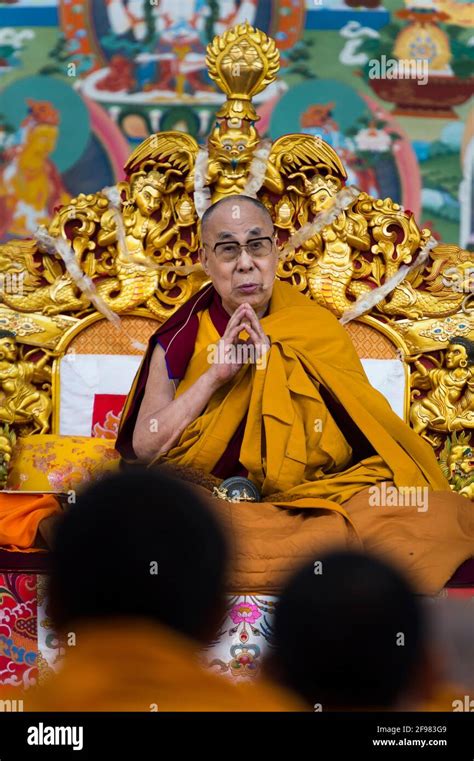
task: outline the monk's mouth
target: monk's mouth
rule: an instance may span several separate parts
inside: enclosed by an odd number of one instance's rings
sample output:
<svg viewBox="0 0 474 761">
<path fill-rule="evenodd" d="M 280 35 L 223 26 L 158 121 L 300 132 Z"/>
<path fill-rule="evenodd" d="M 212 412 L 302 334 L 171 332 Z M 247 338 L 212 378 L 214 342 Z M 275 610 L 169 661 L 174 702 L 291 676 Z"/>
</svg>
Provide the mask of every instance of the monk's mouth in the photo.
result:
<svg viewBox="0 0 474 761">
<path fill-rule="evenodd" d="M 243 285 L 237 286 L 237 290 L 242 292 L 245 293 L 253 293 L 259 290 L 260 286 L 257 284 L 245 284 Z"/>
</svg>

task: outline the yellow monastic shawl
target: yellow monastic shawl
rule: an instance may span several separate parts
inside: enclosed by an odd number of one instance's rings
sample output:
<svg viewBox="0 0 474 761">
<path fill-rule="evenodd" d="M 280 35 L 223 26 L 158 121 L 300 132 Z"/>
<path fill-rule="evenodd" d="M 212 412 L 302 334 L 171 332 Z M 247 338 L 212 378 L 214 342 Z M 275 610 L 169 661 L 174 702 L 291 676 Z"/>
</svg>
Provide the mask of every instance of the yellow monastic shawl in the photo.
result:
<svg viewBox="0 0 474 761">
<path fill-rule="evenodd" d="M 203 413 L 185 429 L 177 445 L 157 461 L 196 468 L 210 473 L 225 450 L 232 435 L 248 411 L 247 421 L 240 456 L 241 462 L 266 499 L 271 495 L 284 493 L 291 498 L 293 507 L 325 507 L 345 514 L 339 506 L 363 489 L 377 481 L 393 480 L 396 486 L 428 486 L 436 490 L 449 489 L 448 483 L 441 472 L 432 449 L 394 413 L 384 396 L 371 386 L 347 332 L 329 311 L 310 301 L 290 285 L 276 280 L 268 314 L 260 321 L 271 342 L 265 368 L 249 364 L 242 368 L 233 380 L 214 394 Z M 320 383 L 342 405 L 377 453 L 357 463 L 351 463 L 351 448 L 323 402 L 319 389 Z M 209 369 L 209 346 L 220 339 L 207 311 L 201 317 L 195 350 L 184 377 L 178 386 L 177 395 L 181 394 Z"/>
<path fill-rule="evenodd" d="M 187 427 L 173 448 L 154 462 L 170 464 L 180 475 L 196 482 L 194 489 L 223 525 L 234 557 L 225 586 L 229 592 L 279 594 L 289 575 L 305 562 L 319 558 L 322 552 L 335 547 L 362 547 L 401 567 L 421 594 L 437 594 L 464 560 L 474 552 L 474 513 L 469 501 L 450 490 L 430 446 L 393 412 L 385 397 L 370 385 L 349 336 L 334 315 L 297 292 L 292 286 L 276 281 L 268 313 L 260 322 L 272 342 L 265 367 L 244 366 L 231 382 L 218 389 L 198 418 Z M 234 459 L 233 436 L 246 420 L 238 459 L 262 493 L 262 502 L 236 504 L 212 496 L 204 478 L 195 477 L 202 472 L 212 474 L 224 453 Z M 208 312 L 202 311 L 194 342 L 194 349 L 176 393 L 181 394 L 209 369 L 210 347 L 220 338 Z M 372 502 L 373 485 L 385 481 L 391 489 L 410 486 L 409 493 L 422 496 L 425 504 L 385 502 L 381 484 L 378 501 Z M 132 389 L 129 404 L 136 398 Z"/>
</svg>

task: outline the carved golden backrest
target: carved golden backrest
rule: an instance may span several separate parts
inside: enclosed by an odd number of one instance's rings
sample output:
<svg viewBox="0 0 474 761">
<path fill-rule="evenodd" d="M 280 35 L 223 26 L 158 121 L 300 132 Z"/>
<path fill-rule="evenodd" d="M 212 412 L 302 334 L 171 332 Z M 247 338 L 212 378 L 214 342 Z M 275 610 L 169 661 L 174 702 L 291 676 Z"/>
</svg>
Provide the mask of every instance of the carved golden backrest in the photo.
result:
<svg viewBox="0 0 474 761">
<path fill-rule="evenodd" d="M 272 213 L 281 250 L 277 275 L 340 317 L 357 344 L 361 335 L 384 356 L 396 345 L 412 386 L 408 420 L 441 454 L 442 467 L 466 480 L 474 477 L 461 471 L 452 456 L 455 446 L 459 462 L 473 462 L 469 443 L 474 424 L 472 357 L 474 333 L 472 295 L 474 270 L 472 253 L 447 244 L 436 244 L 429 230 L 418 228 L 414 217 L 388 198 L 379 200 L 346 185 L 347 174 L 337 153 L 323 141 L 309 135 L 285 135 L 272 144 L 259 138 L 252 98 L 275 79 L 279 65 L 276 44 L 262 32 L 242 23 L 214 40 L 208 47 L 208 72 L 227 96 L 205 149 L 190 136 L 174 131 L 150 136 L 131 155 L 126 166 L 128 179 L 98 193 L 79 196 L 58 211 L 47 229 L 40 230 L 35 241 L 13 241 L 0 247 L 0 272 L 3 286 L 0 327 L 14 332 L 19 349 L 16 357 L 12 337 L 0 337 L 0 421 L 10 426 L 0 444 L 0 452 L 8 453 L 8 436 L 11 428 L 22 434 L 58 430 L 58 368 L 65 350 L 87 355 L 110 347 L 110 354 L 137 355 L 130 343 L 136 311 L 149 326 L 165 319 L 204 284 L 205 276 L 197 261 L 200 216 L 210 203 L 233 193 L 258 197 Z M 458 341 L 450 350 L 447 368 L 445 357 L 452 337 Z M 119 327 L 106 327 L 102 315 Z"/>
<path fill-rule="evenodd" d="M 61 391 L 65 381 L 61 375 L 61 363 L 65 358 L 73 366 L 75 375 L 80 377 L 81 370 L 92 355 L 98 355 L 101 366 L 105 366 L 111 356 L 120 357 L 142 356 L 150 335 L 159 327 L 159 321 L 138 310 L 135 314 L 122 317 L 121 331 L 117 329 L 101 315 L 96 313 L 85 318 L 69 329 L 62 337 L 55 348 L 59 355 L 53 363 L 51 396 L 53 403 L 51 430 L 54 434 L 61 433 Z M 372 317 L 364 317 L 349 324 L 347 330 L 362 361 L 373 360 L 400 360 L 400 353 L 406 350 L 405 344 L 398 334 L 389 327 L 381 326 Z M 401 388 L 397 390 L 398 397 L 403 396 L 403 402 L 396 411 L 408 421 L 409 397 L 409 367 L 405 363 L 403 376 L 399 379 Z M 391 363 L 384 362 L 385 367 L 379 366 L 378 375 L 387 373 Z M 369 366 L 368 371 L 377 386 L 377 375 L 374 375 L 374 369 Z M 76 389 L 70 388 L 65 391 L 73 396 Z M 66 430 L 71 435 L 76 435 L 78 430 Z M 388 396 L 390 392 L 388 387 L 382 389 Z M 81 404 L 79 399 L 77 412 L 81 413 Z M 131 383 L 131 379 L 125 383 L 125 388 Z"/>
<path fill-rule="evenodd" d="M 108 394 L 120 388 L 119 396 L 124 397 L 132 383 L 134 372 L 146 347 L 149 338 L 161 323 L 143 311 L 138 310 L 133 314 L 123 316 L 120 331 L 100 314 L 89 315 L 67 331 L 63 336 L 57 346 L 58 357 L 53 361 L 52 388 L 53 412 L 51 429 L 52 433 L 79 434 L 77 416 L 87 421 L 87 410 L 83 408 L 93 397 L 96 390 L 100 392 L 100 378 L 91 378 L 86 375 L 90 365 L 94 366 L 94 355 L 97 355 L 96 363 L 103 377 L 102 390 Z M 82 431 L 83 435 L 107 436 L 112 432 L 102 428 L 105 422 L 102 418 L 94 430 L 92 418 L 87 431 Z M 69 411 L 69 420 L 65 422 L 61 404 L 68 395 L 74 397 L 76 415 Z M 72 368 L 77 383 L 69 383 L 69 388 L 64 388 L 68 380 L 64 372 L 64 361 L 68 362 L 66 369 Z M 107 382 L 107 365 L 111 366 L 108 375 L 112 374 L 111 382 Z M 87 393 L 81 395 L 81 386 L 88 386 Z M 136 362 L 132 363 L 125 361 L 136 357 Z M 116 415 L 112 415 L 118 424 L 118 410 Z M 119 386 L 111 386 L 117 382 Z"/>
<path fill-rule="evenodd" d="M 389 329 L 389 336 L 383 330 L 383 326 L 372 318 L 366 317 L 348 324 L 347 329 L 358 355 L 361 358 L 396 359 L 400 354 L 396 351 L 403 348 L 403 343 L 400 339 L 397 333 Z"/>
<path fill-rule="evenodd" d="M 160 321 L 138 310 L 133 314 L 123 316 L 121 330 L 117 329 L 101 315 L 97 313 L 86 318 L 63 335 L 57 347 L 59 352 L 85 354 L 93 353 L 100 354 L 127 355 L 137 354 L 141 356 L 149 338 L 159 325 Z"/>
</svg>

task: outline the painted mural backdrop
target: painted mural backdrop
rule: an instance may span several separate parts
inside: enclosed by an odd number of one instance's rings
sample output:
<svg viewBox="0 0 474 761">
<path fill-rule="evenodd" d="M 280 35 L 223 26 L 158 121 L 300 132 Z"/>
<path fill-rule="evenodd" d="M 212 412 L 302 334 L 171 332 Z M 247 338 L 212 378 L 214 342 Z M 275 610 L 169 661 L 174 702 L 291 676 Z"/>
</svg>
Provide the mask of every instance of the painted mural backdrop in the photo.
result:
<svg viewBox="0 0 474 761">
<path fill-rule="evenodd" d="M 280 79 L 256 99 L 261 134 L 274 138 L 291 131 L 320 135 L 342 156 L 352 182 L 377 197 L 390 196 L 415 212 L 418 221 L 432 229 L 435 236 L 474 250 L 474 4 L 469 0 L 255 0 L 0 0 L 0 240 L 29 236 L 51 216 L 54 208 L 78 193 L 95 191 L 122 178 L 122 166 L 130 150 L 155 130 L 184 130 L 203 142 L 223 97 L 206 74 L 205 50 L 210 38 L 244 19 L 276 38 L 282 62 Z"/>
</svg>

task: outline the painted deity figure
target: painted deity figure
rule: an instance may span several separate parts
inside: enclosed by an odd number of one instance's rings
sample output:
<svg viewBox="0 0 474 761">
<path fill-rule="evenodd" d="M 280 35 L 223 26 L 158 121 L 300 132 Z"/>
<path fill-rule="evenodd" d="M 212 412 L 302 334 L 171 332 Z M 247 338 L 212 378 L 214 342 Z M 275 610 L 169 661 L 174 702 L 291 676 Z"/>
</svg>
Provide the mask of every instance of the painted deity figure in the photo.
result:
<svg viewBox="0 0 474 761">
<path fill-rule="evenodd" d="M 56 146 L 58 134 L 59 114 L 50 103 L 28 99 L 29 111 L 28 115 L 22 123 L 22 134 L 21 143 L 6 150 L 3 155 L 4 164 L 0 169 L 0 236 L 30 236 L 40 224 L 46 225 L 51 217 L 56 206 L 67 203 L 70 199 L 58 171 L 50 157 Z"/>
<path fill-rule="evenodd" d="M 211 14 L 214 34 L 221 34 L 227 29 L 246 20 L 252 23 L 257 13 L 257 0 L 244 0 L 238 4 L 235 0 L 221 0 L 212 7 L 206 0 L 161 0 L 149 3 L 144 0 L 110 0 L 107 4 L 107 15 L 112 30 L 117 36 L 130 35 L 137 41 L 144 41 L 150 33 L 156 35 L 158 47 L 155 53 L 137 57 L 137 61 L 140 65 L 137 74 L 139 80 L 148 80 L 147 89 L 175 90 L 182 95 L 185 84 L 193 91 L 214 91 L 213 87 L 201 78 L 200 72 L 205 70 L 205 60 L 206 28 Z M 158 61 L 158 72 L 154 71 L 155 65 L 154 61 Z M 149 77 L 157 83 L 152 85 Z"/>
</svg>

